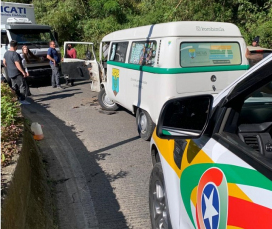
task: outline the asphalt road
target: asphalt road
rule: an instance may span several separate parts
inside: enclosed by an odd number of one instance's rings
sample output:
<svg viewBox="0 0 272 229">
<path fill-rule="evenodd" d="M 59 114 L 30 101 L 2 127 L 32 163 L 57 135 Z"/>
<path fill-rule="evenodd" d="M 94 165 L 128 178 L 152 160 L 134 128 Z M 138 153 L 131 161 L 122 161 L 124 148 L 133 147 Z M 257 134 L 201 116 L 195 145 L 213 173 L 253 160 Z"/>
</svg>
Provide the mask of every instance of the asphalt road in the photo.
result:
<svg viewBox="0 0 272 229">
<path fill-rule="evenodd" d="M 56 187 L 57 209 L 59 220 L 59 228 L 63 229 L 90 228 L 108 229 L 135 228 L 150 228 L 148 197 L 149 178 L 152 166 L 149 150 L 149 143 L 139 138 L 136 128 L 134 115 L 124 109 L 120 109 L 116 112 L 106 112 L 101 109 L 96 98 L 98 93 L 90 91 L 90 83 L 87 81 L 75 82 L 75 87 L 67 86 L 62 90 L 46 86 L 34 87 L 30 88 L 33 95 L 28 99 L 32 105 L 22 105 L 24 115 L 32 121 L 36 121 L 43 125 L 43 130 L 45 137 L 39 144 L 45 157 L 45 161 L 48 166 L 50 179 Z"/>
</svg>

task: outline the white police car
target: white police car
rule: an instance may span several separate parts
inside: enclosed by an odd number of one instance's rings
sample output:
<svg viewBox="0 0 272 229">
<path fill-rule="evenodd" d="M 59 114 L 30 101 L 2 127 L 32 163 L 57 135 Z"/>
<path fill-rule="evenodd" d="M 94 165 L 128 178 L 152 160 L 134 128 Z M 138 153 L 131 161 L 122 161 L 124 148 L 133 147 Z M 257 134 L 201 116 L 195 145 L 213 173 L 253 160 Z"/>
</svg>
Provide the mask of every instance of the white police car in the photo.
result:
<svg viewBox="0 0 272 229">
<path fill-rule="evenodd" d="M 239 228 L 266 229 L 272 229 L 272 94 L 272 53 L 253 67 L 219 94 L 215 99 L 210 95 L 201 95 L 172 99 L 165 103 L 161 111 L 157 127 L 153 134 L 151 141 L 151 153 L 154 166 L 150 178 L 149 192 L 150 212 L 152 228 L 200 228 L 213 229 L 222 228 L 235 229 Z"/>
</svg>

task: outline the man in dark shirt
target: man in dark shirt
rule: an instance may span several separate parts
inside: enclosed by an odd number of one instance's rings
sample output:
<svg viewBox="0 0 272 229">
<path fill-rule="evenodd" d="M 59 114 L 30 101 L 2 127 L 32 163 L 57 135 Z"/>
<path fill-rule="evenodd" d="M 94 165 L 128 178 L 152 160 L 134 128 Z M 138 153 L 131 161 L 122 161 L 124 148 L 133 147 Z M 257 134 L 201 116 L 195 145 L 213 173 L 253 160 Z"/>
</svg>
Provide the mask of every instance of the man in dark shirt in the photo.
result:
<svg viewBox="0 0 272 229">
<path fill-rule="evenodd" d="M 22 60 L 19 54 L 16 52 L 17 48 L 17 41 L 13 40 L 10 43 L 10 48 L 4 55 L 3 63 L 6 68 L 7 66 L 7 72 L 12 84 L 12 88 L 16 93 L 21 104 L 30 104 L 29 102 L 25 101 L 26 89 L 26 83 L 24 78 L 26 77 L 26 72 L 25 72 L 23 67 L 22 66 Z"/>
<path fill-rule="evenodd" d="M 52 86 L 53 88 L 57 87 L 57 88 L 61 89 L 59 81 L 60 73 L 59 74 L 60 69 L 59 65 L 60 61 L 60 58 L 56 49 L 55 48 L 55 43 L 54 41 L 50 41 L 49 46 L 50 44 L 50 47 L 47 52 L 47 59 L 51 60 L 50 61 L 50 66 L 52 70 Z"/>
</svg>

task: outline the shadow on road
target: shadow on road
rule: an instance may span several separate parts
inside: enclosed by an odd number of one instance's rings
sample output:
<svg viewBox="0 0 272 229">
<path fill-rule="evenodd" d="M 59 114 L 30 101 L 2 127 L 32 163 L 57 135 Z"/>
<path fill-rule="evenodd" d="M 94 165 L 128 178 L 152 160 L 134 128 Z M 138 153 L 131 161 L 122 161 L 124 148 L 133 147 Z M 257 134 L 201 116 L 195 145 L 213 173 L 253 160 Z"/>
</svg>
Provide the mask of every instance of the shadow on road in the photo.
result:
<svg viewBox="0 0 272 229">
<path fill-rule="evenodd" d="M 74 95 L 82 93 L 83 92 L 69 93 L 63 93 L 63 91 L 61 91 L 62 93 L 51 95 L 47 96 L 43 98 L 40 98 L 34 101 L 39 102 L 40 102 L 52 100 L 57 99 L 65 99 L 65 98 L 74 96 Z"/>
<path fill-rule="evenodd" d="M 85 204 L 91 203 L 83 203 L 81 198 L 77 199 L 74 194 L 78 192 L 84 193 L 87 190 L 93 203 L 93 207 L 95 211 L 95 216 L 99 229 L 124 228 L 129 228 L 129 227 L 123 214 L 120 210 L 120 206 L 117 200 L 110 182 L 127 176 L 127 171 L 121 171 L 116 174 L 106 174 L 97 162 L 104 159 L 100 153 L 138 139 L 139 137 L 134 137 L 109 146 L 92 152 L 89 152 L 82 142 L 76 135 L 80 133 L 73 127 L 67 126 L 64 122 L 56 117 L 43 106 L 33 101 L 31 106 L 22 107 L 23 115 L 27 118 L 34 122 L 39 122 L 43 127 L 45 138 L 38 143 L 42 150 L 45 160 L 47 163 L 50 176 L 49 180 L 55 185 L 56 194 L 60 228 L 92 228 L 95 220 L 90 218 L 87 226 L 77 225 L 81 215 L 85 215 L 86 219 L 86 212 L 80 212 L 82 208 L 78 208 L 78 212 L 73 212 L 71 206 L 81 203 L 84 209 Z M 69 182 L 74 179 L 86 180 L 85 184 L 88 188 L 83 187 L 78 187 L 72 196 L 69 194 L 71 190 L 66 190 L 69 186 Z M 82 177 L 66 177 L 70 170 L 75 172 L 82 171 Z M 45 99 L 48 100 L 59 96 L 53 94 Z M 70 166 L 63 166 L 66 162 Z M 61 93 L 61 98 L 65 95 Z M 72 96 L 72 94 L 65 96 Z"/>
<path fill-rule="evenodd" d="M 36 80 L 28 82 L 28 83 L 30 87 L 31 88 L 44 87 L 51 86 L 51 77 L 48 77 L 48 78 L 41 80 Z M 84 80 L 75 80 L 74 84 L 75 86 L 79 85 L 90 84 L 91 82 L 92 81 Z M 66 81 L 63 77 L 59 79 L 60 84 L 63 86 L 65 85 Z M 66 87 L 70 87 L 73 88 L 73 85 L 72 87 L 70 83 L 69 86 Z"/>
<path fill-rule="evenodd" d="M 116 147 L 118 147 L 124 144 L 134 141 L 135 140 L 137 140 L 141 137 L 137 136 L 132 138 L 116 143 L 111 145 L 100 149 L 92 152 L 94 154 L 98 154 L 104 151 L 106 151 Z"/>
</svg>

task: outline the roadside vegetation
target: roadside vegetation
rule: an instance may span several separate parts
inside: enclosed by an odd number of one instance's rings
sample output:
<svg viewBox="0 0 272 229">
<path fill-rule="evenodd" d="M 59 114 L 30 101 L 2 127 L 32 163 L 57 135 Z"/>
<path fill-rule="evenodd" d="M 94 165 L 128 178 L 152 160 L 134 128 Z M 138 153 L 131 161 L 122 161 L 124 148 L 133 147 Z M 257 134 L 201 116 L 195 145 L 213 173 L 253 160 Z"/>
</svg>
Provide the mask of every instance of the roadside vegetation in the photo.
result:
<svg viewBox="0 0 272 229">
<path fill-rule="evenodd" d="M 213 21 L 230 22 L 236 24 L 240 29 L 247 43 L 250 44 L 255 36 L 260 36 L 260 45 L 263 47 L 272 48 L 272 0 L 211 0 L 207 1 L 201 0 L 108 0 L 64 0 L 60 1 L 56 0 L 10 0 L 15 2 L 30 3 L 34 3 L 37 23 L 46 24 L 52 26 L 54 30 L 58 32 L 59 36 L 59 44 L 62 45 L 64 41 L 85 41 L 94 42 L 96 50 L 98 50 L 98 45 L 102 37 L 111 32 L 122 29 L 158 23 L 174 21 Z"/>
<path fill-rule="evenodd" d="M 4 167 L 11 163 L 13 154 L 18 153 L 18 141 L 22 133 L 23 127 L 23 120 L 21 112 L 20 104 L 17 100 L 17 96 L 7 83 L 1 83 L 1 163 L 2 167 Z"/>
</svg>

